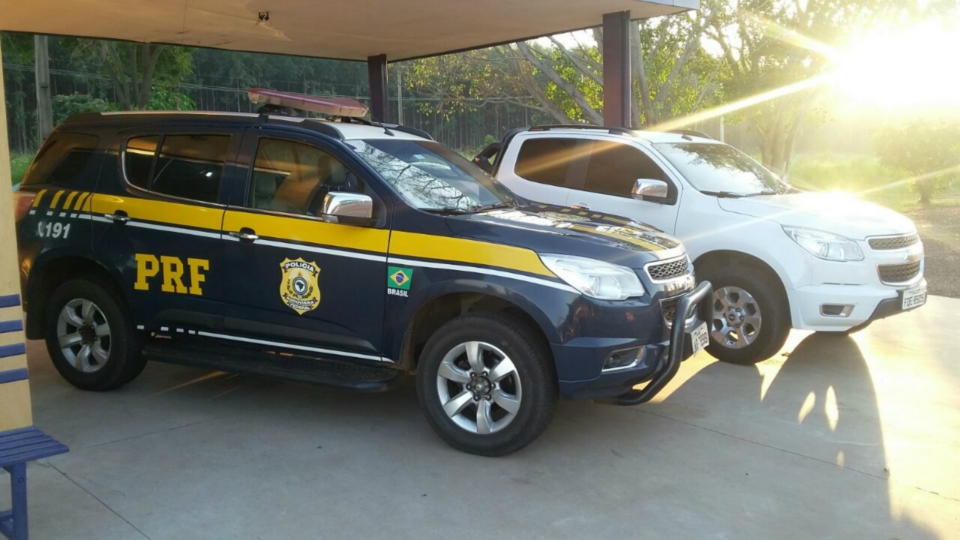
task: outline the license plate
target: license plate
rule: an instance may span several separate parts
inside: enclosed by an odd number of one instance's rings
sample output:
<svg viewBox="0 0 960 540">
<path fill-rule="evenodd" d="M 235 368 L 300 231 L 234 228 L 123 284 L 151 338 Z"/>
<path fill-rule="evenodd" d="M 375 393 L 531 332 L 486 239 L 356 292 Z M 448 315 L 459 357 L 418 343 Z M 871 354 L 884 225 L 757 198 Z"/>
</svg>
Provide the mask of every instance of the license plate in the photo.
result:
<svg viewBox="0 0 960 540">
<path fill-rule="evenodd" d="M 926 300 L 927 291 L 924 287 L 919 289 L 907 290 L 903 292 L 902 309 L 906 310 L 918 307 L 924 304 Z"/>
<path fill-rule="evenodd" d="M 709 343 L 709 336 L 707 324 L 703 322 L 692 331 L 691 336 L 692 346 L 694 355 L 696 354 L 706 347 Z"/>
</svg>

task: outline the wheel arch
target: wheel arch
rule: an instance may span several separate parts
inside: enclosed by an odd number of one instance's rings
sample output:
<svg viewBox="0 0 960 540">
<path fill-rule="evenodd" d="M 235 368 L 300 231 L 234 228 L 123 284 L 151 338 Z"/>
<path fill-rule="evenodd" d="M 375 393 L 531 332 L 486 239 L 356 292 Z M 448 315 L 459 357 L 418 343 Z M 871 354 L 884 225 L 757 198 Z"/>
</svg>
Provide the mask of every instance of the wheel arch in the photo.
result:
<svg viewBox="0 0 960 540">
<path fill-rule="evenodd" d="M 31 272 L 27 288 L 26 338 L 31 339 L 43 339 L 43 322 L 49 298 L 53 291 L 68 280 L 83 277 L 99 279 L 114 286 L 120 291 L 117 278 L 108 268 L 96 260 L 78 255 L 67 255 L 58 257 L 53 257 L 37 260 Z"/>
<path fill-rule="evenodd" d="M 769 277 L 776 286 L 781 295 L 781 299 L 787 307 L 787 313 L 792 325 L 792 316 L 789 298 L 782 276 L 774 267 L 758 257 L 741 251 L 733 250 L 715 250 L 699 255 L 693 262 L 695 270 L 698 276 L 704 273 L 702 269 L 710 267 L 746 265 L 757 269 Z"/>
<path fill-rule="evenodd" d="M 519 320 L 545 344 L 549 350 L 549 339 L 540 321 L 526 309 L 510 299 L 484 292 L 464 290 L 441 293 L 420 305 L 411 318 L 404 335 L 399 361 L 400 367 L 411 371 L 415 370 L 422 350 L 427 341 L 437 329 L 452 318 L 469 313 L 487 312 L 494 313 L 505 313 Z"/>
</svg>

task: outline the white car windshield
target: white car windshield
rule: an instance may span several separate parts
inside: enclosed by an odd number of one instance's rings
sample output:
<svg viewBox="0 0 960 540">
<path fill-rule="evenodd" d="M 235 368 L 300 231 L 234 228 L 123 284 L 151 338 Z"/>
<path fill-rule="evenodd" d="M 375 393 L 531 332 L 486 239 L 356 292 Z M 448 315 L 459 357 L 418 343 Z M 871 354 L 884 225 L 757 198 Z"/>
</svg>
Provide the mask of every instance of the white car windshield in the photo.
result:
<svg viewBox="0 0 960 540">
<path fill-rule="evenodd" d="M 511 207 L 516 205 L 514 197 L 509 190 L 452 150 L 438 143 L 431 141 L 403 139 L 369 139 L 365 140 L 349 140 L 345 142 L 355 149 L 357 154 L 397 190 L 409 204 L 421 210 L 450 213 L 468 213 L 494 208 Z"/>
<path fill-rule="evenodd" d="M 699 191 L 709 194 L 738 197 L 745 196 L 784 194 L 793 191 L 790 186 L 747 155 L 726 144 L 706 143 L 659 143 L 653 145 Z"/>
</svg>

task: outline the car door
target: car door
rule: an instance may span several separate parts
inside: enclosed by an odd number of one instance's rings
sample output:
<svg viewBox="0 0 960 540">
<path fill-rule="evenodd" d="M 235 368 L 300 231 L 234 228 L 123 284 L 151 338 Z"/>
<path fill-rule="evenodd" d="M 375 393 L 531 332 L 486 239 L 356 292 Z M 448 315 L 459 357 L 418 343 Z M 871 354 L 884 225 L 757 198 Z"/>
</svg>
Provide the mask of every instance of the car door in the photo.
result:
<svg viewBox="0 0 960 540">
<path fill-rule="evenodd" d="M 574 136 L 557 135 L 548 137 L 527 137 L 519 136 L 509 145 L 498 175 L 498 180 L 503 181 L 514 193 L 531 200 L 561 206 L 568 206 L 572 195 L 577 193 L 570 188 L 582 181 L 588 161 L 582 149 L 585 141 Z"/>
<path fill-rule="evenodd" d="M 221 187 L 231 172 L 227 165 L 239 146 L 241 137 L 227 130 L 190 128 L 123 134 L 111 150 L 117 159 L 103 166 L 96 190 L 89 202 L 93 224 L 93 247 L 95 256 L 118 276 L 138 325 L 150 330 L 166 331 L 173 328 L 201 330 L 218 327 L 222 309 L 222 263 L 220 249 L 220 228 L 224 212 Z"/>
<path fill-rule="evenodd" d="M 384 205 L 356 171 L 360 170 L 345 151 L 330 143 L 310 137 L 263 129 L 250 131 L 243 145 L 246 182 L 239 182 L 223 220 L 223 246 L 226 269 L 225 290 L 228 305 L 223 334 L 225 339 L 270 344 L 337 357 L 380 361 L 385 294 L 386 258 L 389 236 Z M 319 216 L 325 195 L 335 190 L 371 194 L 379 226 L 367 227 L 326 222 Z"/>
<path fill-rule="evenodd" d="M 596 139 L 583 142 L 589 146 L 582 149 L 588 157 L 586 171 L 573 197 L 568 200 L 568 205 L 585 207 L 593 210 L 622 216 L 651 225 L 670 234 L 675 231 L 681 193 L 679 186 L 656 160 L 645 151 L 634 145 L 614 140 Z M 668 186 L 668 197 L 660 199 L 638 200 L 633 198 L 632 190 L 637 179 L 652 179 L 665 181 Z"/>
</svg>

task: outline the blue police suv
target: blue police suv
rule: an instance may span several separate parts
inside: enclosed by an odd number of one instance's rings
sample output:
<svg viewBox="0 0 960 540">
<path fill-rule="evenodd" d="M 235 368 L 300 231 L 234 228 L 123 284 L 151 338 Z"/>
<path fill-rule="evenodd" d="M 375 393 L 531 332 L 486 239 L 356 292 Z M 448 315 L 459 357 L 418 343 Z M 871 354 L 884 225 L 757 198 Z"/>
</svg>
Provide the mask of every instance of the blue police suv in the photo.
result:
<svg viewBox="0 0 960 540">
<path fill-rule="evenodd" d="M 15 195 L 20 262 L 29 338 L 45 340 L 55 367 L 67 381 L 84 390 L 109 390 L 131 382 L 151 360 L 369 391 L 385 390 L 403 374 L 413 374 L 426 418 L 442 439 L 460 450 L 483 455 L 505 455 L 530 443 L 547 427 L 559 397 L 603 400 L 627 406 L 648 401 L 673 378 L 681 361 L 707 343 L 707 331 L 696 308 L 710 284 L 695 288 L 692 267 L 680 242 L 642 224 L 585 210 L 549 206 L 522 199 L 445 146 L 414 129 L 347 118 L 324 120 L 266 115 L 170 112 L 85 114 L 69 118 L 47 139 Z"/>
</svg>

